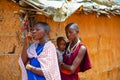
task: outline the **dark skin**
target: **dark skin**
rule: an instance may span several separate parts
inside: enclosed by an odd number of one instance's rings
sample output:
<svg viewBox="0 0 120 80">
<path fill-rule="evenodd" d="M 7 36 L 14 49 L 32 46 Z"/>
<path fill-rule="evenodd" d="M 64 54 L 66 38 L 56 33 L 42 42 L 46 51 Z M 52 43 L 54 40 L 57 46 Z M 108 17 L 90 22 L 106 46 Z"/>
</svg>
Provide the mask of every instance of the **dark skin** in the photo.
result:
<svg viewBox="0 0 120 80">
<path fill-rule="evenodd" d="M 72 65 L 69 65 L 64 63 L 62 64 L 62 68 L 68 71 L 72 74 L 74 73 L 77 68 L 80 64 L 84 56 L 86 51 L 86 47 L 85 46 L 81 46 L 81 48 L 80 48 L 76 57 L 74 60 Z M 78 40 L 78 35 L 79 31 L 75 30 L 73 25 L 70 26 L 70 27 L 65 30 L 67 38 L 68 38 L 71 43 L 72 41 L 70 48 L 71 48 L 75 45 Z"/>
<path fill-rule="evenodd" d="M 39 40 L 39 44 L 41 45 L 45 44 L 48 40 L 48 36 L 47 33 L 49 33 L 45 30 L 44 29 L 41 25 L 36 25 L 35 24 L 34 29 L 32 33 L 28 33 L 28 35 L 26 37 L 24 44 L 22 53 L 21 57 L 24 64 L 26 67 L 28 60 L 29 62 L 29 59 L 27 53 L 27 48 L 29 47 L 27 47 L 29 43 L 32 38 L 35 40 Z M 41 68 L 37 68 L 33 66 L 32 67 L 29 63 L 29 67 L 31 67 L 31 69 L 30 70 L 34 73 L 41 76 L 45 76 L 44 75 L 42 71 Z"/>
<path fill-rule="evenodd" d="M 66 42 L 63 40 L 61 40 L 61 42 L 60 40 L 58 44 L 57 42 L 58 49 L 62 51 L 65 50 L 66 46 Z"/>
</svg>

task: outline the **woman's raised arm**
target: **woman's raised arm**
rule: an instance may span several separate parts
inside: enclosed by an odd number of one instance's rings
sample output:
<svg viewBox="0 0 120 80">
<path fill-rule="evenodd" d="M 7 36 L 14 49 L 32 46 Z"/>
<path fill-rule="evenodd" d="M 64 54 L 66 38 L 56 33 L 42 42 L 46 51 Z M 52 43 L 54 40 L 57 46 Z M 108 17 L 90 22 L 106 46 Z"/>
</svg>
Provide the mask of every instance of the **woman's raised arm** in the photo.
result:
<svg viewBox="0 0 120 80">
<path fill-rule="evenodd" d="M 28 60 L 27 50 L 29 42 L 32 38 L 32 34 L 30 33 L 29 32 L 25 39 L 22 52 L 21 57 L 24 65 L 27 65 L 25 64 L 29 61 Z"/>
</svg>

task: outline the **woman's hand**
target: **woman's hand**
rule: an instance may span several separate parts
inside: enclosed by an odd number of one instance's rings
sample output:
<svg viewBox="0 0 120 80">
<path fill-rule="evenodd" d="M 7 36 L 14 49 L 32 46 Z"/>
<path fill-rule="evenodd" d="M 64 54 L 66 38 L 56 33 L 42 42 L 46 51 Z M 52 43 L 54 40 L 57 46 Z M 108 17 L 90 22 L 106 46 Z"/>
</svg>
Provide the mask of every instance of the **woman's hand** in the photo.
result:
<svg viewBox="0 0 120 80">
<path fill-rule="evenodd" d="M 41 76 L 45 76 L 44 75 L 41 68 L 38 68 L 33 66 L 28 63 L 26 66 L 26 69 L 31 71 L 36 74 Z"/>
<path fill-rule="evenodd" d="M 63 68 L 63 66 L 66 64 L 62 62 L 60 64 L 61 68 L 61 72 L 65 74 L 70 75 L 73 73 Z"/>
<path fill-rule="evenodd" d="M 62 62 L 59 62 L 60 67 L 63 67 L 61 66 L 65 63 Z"/>
<path fill-rule="evenodd" d="M 29 32 L 26 36 L 26 38 L 27 42 L 32 41 L 33 37 L 31 32 Z"/>
</svg>

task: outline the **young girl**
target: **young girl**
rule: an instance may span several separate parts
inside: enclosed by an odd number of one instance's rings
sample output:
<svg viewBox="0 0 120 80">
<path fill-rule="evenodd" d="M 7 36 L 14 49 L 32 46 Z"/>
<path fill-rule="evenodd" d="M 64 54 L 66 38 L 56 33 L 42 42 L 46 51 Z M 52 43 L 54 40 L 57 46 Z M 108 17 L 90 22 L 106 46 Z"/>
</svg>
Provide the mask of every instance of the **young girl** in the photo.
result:
<svg viewBox="0 0 120 80">
<path fill-rule="evenodd" d="M 63 55 L 65 52 L 66 45 L 66 41 L 64 37 L 58 37 L 57 40 L 57 47 L 59 48 L 56 49 L 58 58 L 59 63 L 63 62 Z"/>
</svg>

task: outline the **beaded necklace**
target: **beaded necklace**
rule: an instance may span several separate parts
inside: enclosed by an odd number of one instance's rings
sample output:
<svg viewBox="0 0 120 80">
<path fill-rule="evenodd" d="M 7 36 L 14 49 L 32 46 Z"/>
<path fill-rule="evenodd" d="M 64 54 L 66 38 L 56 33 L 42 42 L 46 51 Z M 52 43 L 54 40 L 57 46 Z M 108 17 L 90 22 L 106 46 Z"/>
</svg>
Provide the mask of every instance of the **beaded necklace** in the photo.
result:
<svg viewBox="0 0 120 80">
<path fill-rule="evenodd" d="M 70 50 L 71 42 L 69 44 L 68 49 L 67 47 L 68 52 L 66 54 L 69 58 L 75 49 L 77 45 L 78 46 L 80 42 L 79 38 L 77 42 Z"/>
</svg>

